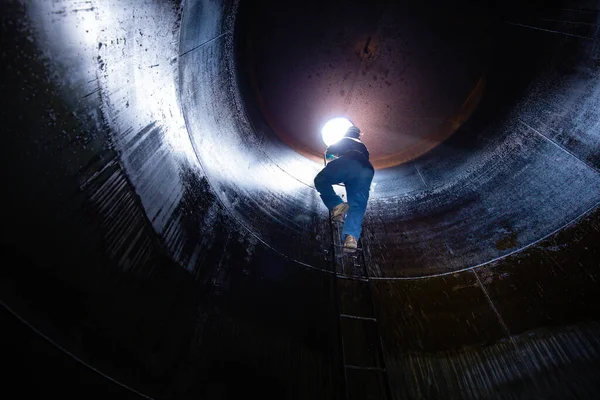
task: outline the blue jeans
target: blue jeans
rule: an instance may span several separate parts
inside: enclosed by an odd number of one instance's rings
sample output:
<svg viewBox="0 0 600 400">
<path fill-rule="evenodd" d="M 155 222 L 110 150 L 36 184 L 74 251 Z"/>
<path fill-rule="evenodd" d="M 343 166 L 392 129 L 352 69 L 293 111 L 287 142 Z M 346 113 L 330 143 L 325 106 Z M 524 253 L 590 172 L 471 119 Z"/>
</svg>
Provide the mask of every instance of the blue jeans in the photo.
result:
<svg viewBox="0 0 600 400">
<path fill-rule="evenodd" d="M 330 162 L 314 179 L 315 188 L 319 193 L 326 207 L 330 210 L 343 202 L 342 198 L 335 193 L 332 186 L 333 184 L 344 183 L 345 185 L 349 208 L 342 232 L 342 240 L 345 240 L 347 235 L 353 235 L 358 241 L 362 230 L 362 223 L 368 202 L 370 186 L 374 175 L 374 170 L 370 163 L 360 161 L 343 156 Z"/>
</svg>

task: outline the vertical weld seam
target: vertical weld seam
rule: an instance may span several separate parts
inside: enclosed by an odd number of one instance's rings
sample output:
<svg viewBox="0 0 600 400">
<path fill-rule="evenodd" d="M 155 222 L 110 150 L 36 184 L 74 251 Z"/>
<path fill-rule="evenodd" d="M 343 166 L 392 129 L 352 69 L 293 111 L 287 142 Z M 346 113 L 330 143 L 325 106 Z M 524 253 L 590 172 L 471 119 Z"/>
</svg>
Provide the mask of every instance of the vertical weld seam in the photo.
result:
<svg viewBox="0 0 600 400">
<path fill-rule="evenodd" d="M 428 187 L 428 186 L 422 174 L 416 165 L 414 165 L 414 167 L 426 188 Z"/>
<path fill-rule="evenodd" d="M 111 382 L 145 399 L 154 400 L 154 398 L 150 397 L 119 381 L 104 373 L 100 369 L 96 368 L 83 359 L 79 357 L 58 343 L 38 329 L 0 299 L 0 305 L 27 327 L 53 347 L 84 367 L 105 378 Z"/>
<path fill-rule="evenodd" d="M 595 41 L 595 38 L 591 37 L 573 34 L 561 31 L 547 29 L 539 27 L 524 24 L 508 21 L 504 21 L 504 23 L 511 25 L 527 28 L 534 30 L 538 30 L 544 32 L 552 33 L 571 37 L 574 37 L 587 40 Z"/>
<path fill-rule="evenodd" d="M 508 336 L 512 341 L 512 336 L 509 329 L 508 328 L 501 315 L 497 309 L 487 290 L 483 284 L 479 276 L 475 270 L 474 268 L 472 271 L 476 278 L 480 287 L 482 290 L 489 304 L 496 315 L 500 323 Z"/>
<path fill-rule="evenodd" d="M 481 288 L 485 295 L 487 300 L 507 334 L 510 341 L 515 350 L 517 355 L 520 359 L 528 373 L 531 378 L 533 375 L 531 369 L 524 356 L 519 348 L 515 339 L 511 334 L 509 329 L 495 305 L 488 292 L 484 286 L 477 272 L 473 269 L 472 271 L 476 278 Z M 536 385 L 535 379 L 531 379 L 534 385 Z"/>
</svg>

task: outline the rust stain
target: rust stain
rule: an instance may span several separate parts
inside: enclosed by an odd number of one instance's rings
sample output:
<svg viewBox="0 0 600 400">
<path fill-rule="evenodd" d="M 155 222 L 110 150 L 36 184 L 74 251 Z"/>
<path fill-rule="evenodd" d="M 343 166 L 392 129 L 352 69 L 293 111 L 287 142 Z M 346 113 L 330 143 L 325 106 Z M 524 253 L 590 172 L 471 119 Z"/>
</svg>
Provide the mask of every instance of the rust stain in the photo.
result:
<svg viewBox="0 0 600 400">
<path fill-rule="evenodd" d="M 507 225 L 503 225 L 503 236 L 495 242 L 495 246 L 497 250 L 505 250 L 509 249 L 514 248 L 520 245 L 517 239 L 517 235 L 513 231 L 511 227 Z"/>
<path fill-rule="evenodd" d="M 497 241 L 495 244 L 496 249 L 499 250 L 505 250 L 519 246 L 519 242 L 517 241 L 517 237 L 515 233 L 510 233 L 510 234 Z"/>
</svg>

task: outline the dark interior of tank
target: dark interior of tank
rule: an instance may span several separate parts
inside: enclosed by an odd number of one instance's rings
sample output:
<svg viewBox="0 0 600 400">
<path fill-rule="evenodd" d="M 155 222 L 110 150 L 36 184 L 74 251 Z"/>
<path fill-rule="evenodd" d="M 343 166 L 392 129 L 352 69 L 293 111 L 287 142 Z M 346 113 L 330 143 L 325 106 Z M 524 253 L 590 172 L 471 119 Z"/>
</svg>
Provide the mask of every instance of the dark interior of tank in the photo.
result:
<svg viewBox="0 0 600 400">
<path fill-rule="evenodd" d="M 301 399 L 483 399 L 599 398 L 600 386 L 600 3 L 596 0 L 377 1 L 171 0 L 74 0 L 34 1 L 4 0 L 1 7 L 2 169 L 2 264 L 0 278 L 3 392 L 29 397 L 197 399 L 254 398 Z M 360 128 L 376 169 L 358 253 L 341 255 L 339 232 L 312 183 L 323 166 L 320 126 L 332 116 L 347 116 Z"/>
</svg>

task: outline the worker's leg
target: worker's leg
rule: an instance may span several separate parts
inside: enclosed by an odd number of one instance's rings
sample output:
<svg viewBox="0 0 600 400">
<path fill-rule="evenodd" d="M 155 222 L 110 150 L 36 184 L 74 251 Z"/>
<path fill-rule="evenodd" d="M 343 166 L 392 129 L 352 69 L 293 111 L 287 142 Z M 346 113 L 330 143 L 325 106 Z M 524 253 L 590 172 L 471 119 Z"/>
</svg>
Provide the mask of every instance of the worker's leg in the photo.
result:
<svg viewBox="0 0 600 400">
<path fill-rule="evenodd" d="M 368 202 L 371 183 L 374 175 L 374 171 L 370 166 L 356 162 L 357 166 L 351 169 L 355 170 L 355 176 L 350 180 L 346 182 L 346 188 L 348 199 L 348 203 L 350 207 L 347 214 L 342 233 L 342 240 L 345 240 L 347 235 L 352 235 L 357 240 L 359 239 L 362 231 L 362 223 Z"/>
<path fill-rule="evenodd" d="M 350 177 L 347 165 L 350 160 L 346 160 L 343 158 L 335 160 L 328 163 L 326 167 L 315 177 L 314 182 L 316 190 L 318 191 L 326 207 L 331 210 L 336 206 L 344 202 L 341 197 L 337 195 L 333 189 L 332 185 L 343 182 Z"/>
</svg>

